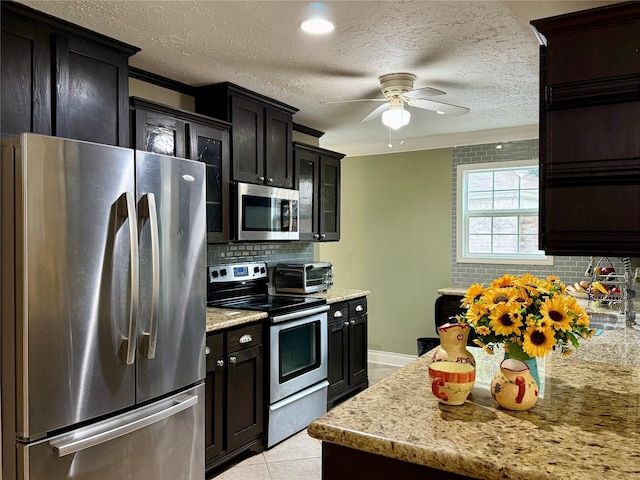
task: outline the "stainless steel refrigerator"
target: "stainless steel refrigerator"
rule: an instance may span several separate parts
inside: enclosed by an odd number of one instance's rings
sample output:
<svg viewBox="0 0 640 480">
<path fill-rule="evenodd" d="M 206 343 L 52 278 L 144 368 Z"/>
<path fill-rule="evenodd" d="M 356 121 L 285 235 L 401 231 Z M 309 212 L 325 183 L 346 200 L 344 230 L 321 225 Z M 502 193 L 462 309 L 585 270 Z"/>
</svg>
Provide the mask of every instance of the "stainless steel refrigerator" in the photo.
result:
<svg viewBox="0 0 640 480">
<path fill-rule="evenodd" d="M 133 150 L 32 134 L 2 141 L 0 233 L 2 369 L 2 479 L 161 480 L 204 479 L 204 408 L 206 283 L 202 274 L 205 261 L 205 175 L 202 163 Z"/>
</svg>

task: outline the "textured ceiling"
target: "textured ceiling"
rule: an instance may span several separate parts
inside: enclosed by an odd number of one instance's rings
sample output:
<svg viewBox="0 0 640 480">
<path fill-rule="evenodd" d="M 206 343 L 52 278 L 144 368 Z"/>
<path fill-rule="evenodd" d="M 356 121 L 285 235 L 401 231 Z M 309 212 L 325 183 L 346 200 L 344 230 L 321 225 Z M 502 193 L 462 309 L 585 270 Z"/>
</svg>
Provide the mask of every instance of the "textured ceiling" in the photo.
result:
<svg viewBox="0 0 640 480">
<path fill-rule="evenodd" d="M 360 124 L 360 120 L 380 104 L 372 102 L 321 104 L 327 101 L 382 97 L 377 77 L 386 73 L 409 72 L 417 76 L 415 87 L 431 86 L 447 93 L 433 99 L 470 108 L 470 113 L 460 117 L 443 116 L 430 111 L 411 109 L 412 122 L 401 131 L 406 144 L 399 146 L 399 133 L 392 134 L 395 151 L 453 145 L 463 137 L 498 141 L 530 137 L 538 122 L 538 42 L 529 25 L 531 20 L 618 2 L 586 1 L 331 1 L 321 5 L 337 24 L 337 30 L 328 36 L 314 37 L 302 33 L 297 26 L 313 6 L 307 1 L 195 1 L 21 0 L 29 6 L 143 49 L 130 59 L 130 65 L 195 87 L 227 80 L 300 109 L 293 121 L 327 133 L 319 140 L 322 146 L 349 154 L 388 153 L 389 130 L 378 119 Z"/>
</svg>

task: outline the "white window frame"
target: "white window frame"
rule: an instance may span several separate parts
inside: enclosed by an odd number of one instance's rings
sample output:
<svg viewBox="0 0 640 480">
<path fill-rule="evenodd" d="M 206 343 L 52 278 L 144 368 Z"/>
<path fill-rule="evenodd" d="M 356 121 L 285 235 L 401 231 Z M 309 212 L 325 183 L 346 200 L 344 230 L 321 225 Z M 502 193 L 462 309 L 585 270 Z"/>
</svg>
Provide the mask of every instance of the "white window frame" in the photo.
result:
<svg viewBox="0 0 640 480">
<path fill-rule="evenodd" d="M 553 265 L 553 257 L 542 254 L 538 255 L 529 255 L 519 254 L 513 255 L 490 253 L 474 254 L 468 253 L 468 221 L 469 217 L 466 207 L 467 203 L 466 178 L 466 173 L 479 170 L 495 170 L 509 168 L 533 167 L 538 165 L 538 159 L 531 160 L 464 164 L 457 165 L 456 210 L 457 223 L 456 238 L 456 262 L 462 263 L 504 264 L 521 265 Z M 538 207 L 534 209 L 522 209 L 517 212 L 534 213 L 538 214 Z M 499 213 L 499 210 L 486 210 L 485 214 Z"/>
</svg>

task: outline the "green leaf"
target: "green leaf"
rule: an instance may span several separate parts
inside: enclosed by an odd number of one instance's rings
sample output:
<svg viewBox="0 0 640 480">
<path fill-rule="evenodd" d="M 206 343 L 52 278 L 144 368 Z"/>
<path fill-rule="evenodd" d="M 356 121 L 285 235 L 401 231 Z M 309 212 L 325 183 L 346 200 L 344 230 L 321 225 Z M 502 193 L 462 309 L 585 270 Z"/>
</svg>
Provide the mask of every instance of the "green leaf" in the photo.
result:
<svg viewBox="0 0 640 480">
<path fill-rule="evenodd" d="M 567 336 L 571 342 L 575 349 L 576 347 L 576 350 L 579 346 L 579 343 L 576 337 L 571 332 L 567 332 Z"/>
<path fill-rule="evenodd" d="M 507 358 L 511 358 L 524 361 L 528 360 L 532 358 L 522 350 L 522 348 L 519 344 L 515 343 L 508 344 L 509 349 L 507 353 L 505 349 L 505 355 Z"/>
</svg>

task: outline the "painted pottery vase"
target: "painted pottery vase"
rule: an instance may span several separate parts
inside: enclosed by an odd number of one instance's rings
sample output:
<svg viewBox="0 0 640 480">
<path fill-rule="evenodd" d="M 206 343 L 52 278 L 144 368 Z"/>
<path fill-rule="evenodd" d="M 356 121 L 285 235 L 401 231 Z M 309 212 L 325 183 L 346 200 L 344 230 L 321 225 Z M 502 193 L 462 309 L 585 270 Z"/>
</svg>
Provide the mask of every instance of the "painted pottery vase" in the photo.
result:
<svg viewBox="0 0 640 480">
<path fill-rule="evenodd" d="M 451 361 L 463 363 L 467 363 L 475 367 L 475 358 L 467 348 L 467 341 L 470 330 L 470 326 L 467 324 L 454 323 L 450 322 L 444 324 L 437 328 L 440 341 L 440 345 L 435 351 L 432 357 L 432 362 L 445 361 Z"/>
<path fill-rule="evenodd" d="M 538 385 L 533 377 L 529 368 L 525 362 L 511 358 L 506 358 L 500 364 L 500 368 L 493 380 L 491 384 L 491 392 L 492 396 L 501 407 L 510 410 L 519 411 L 531 409 L 537 403 L 539 391 Z"/>
</svg>

